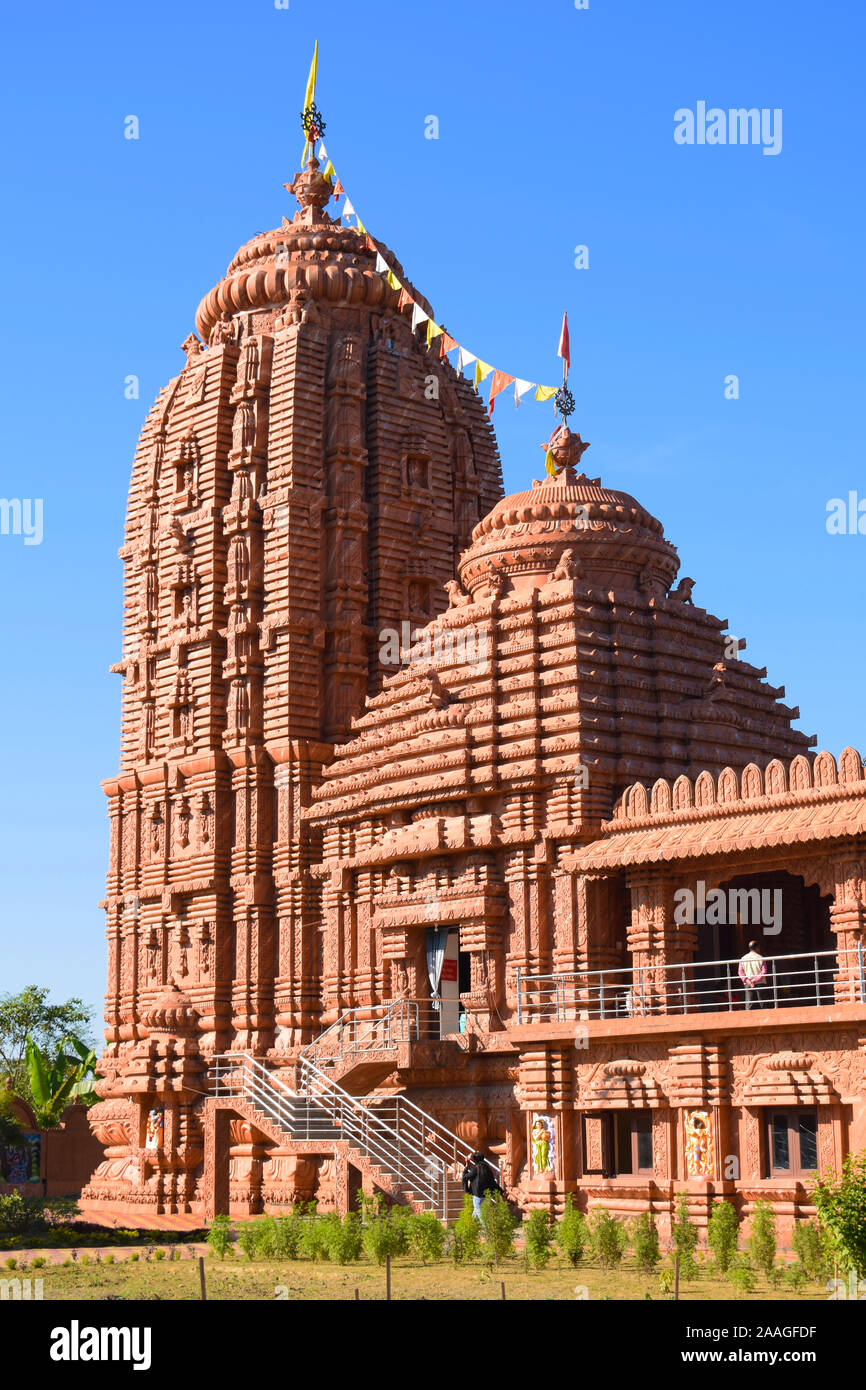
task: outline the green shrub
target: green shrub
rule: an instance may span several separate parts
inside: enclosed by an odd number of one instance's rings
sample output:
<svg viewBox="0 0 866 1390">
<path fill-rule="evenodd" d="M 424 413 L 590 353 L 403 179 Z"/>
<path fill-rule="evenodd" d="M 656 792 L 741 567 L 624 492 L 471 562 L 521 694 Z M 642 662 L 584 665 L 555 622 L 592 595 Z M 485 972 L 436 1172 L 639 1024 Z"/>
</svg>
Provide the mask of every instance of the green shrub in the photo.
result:
<svg viewBox="0 0 866 1390">
<path fill-rule="evenodd" d="M 47 1262 L 45 1258 L 41 1257 L 35 1257 L 32 1262 L 32 1267 L 35 1269 L 39 1269 L 45 1267 Z"/>
<path fill-rule="evenodd" d="M 166 1250 L 162 1248 L 157 1248 L 154 1252 L 154 1259 L 157 1261 L 163 1261 L 166 1257 Z"/>
<path fill-rule="evenodd" d="M 388 1256 L 394 1257 L 405 1248 L 407 1237 L 404 1223 L 392 1213 L 385 1212 L 379 1209 L 378 1214 L 372 1215 L 368 1214 L 362 1235 L 362 1248 L 369 1258 L 379 1265 L 383 1265 Z"/>
<path fill-rule="evenodd" d="M 360 1218 L 357 1213 L 349 1212 L 342 1220 L 335 1214 L 322 1220 L 323 1233 L 329 1259 L 336 1264 L 345 1265 L 359 1259 L 362 1252 L 362 1232 Z"/>
<path fill-rule="evenodd" d="M 739 1223 L 735 1208 L 729 1201 L 720 1200 L 713 1203 L 709 1216 L 707 1238 L 717 1268 L 722 1274 L 726 1273 L 737 1252 L 739 1231 Z"/>
<path fill-rule="evenodd" d="M 22 1233 L 28 1228 L 29 1220 L 28 1208 L 19 1192 L 14 1192 L 0 1196 L 0 1233 L 7 1234 L 17 1234 Z"/>
<path fill-rule="evenodd" d="M 787 1265 L 782 1276 L 785 1285 L 795 1291 L 800 1291 L 808 1281 L 809 1277 L 803 1265 L 799 1263 Z"/>
<path fill-rule="evenodd" d="M 140 1253 L 137 1251 L 132 1251 L 129 1256 L 129 1262 L 138 1262 L 140 1258 Z M 210 1241 L 208 1237 L 208 1243 L 210 1246 Z M 220 1257 L 221 1258 L 225 1257 L 222 1254 Z M 217 1253 L 214 1250 L 213 1253 Z"/>
<path fill-rule="evenodd" d="M 640 1269 L 647 1274 L 652 1274 L 660 1260 L 659 1238 L 653 1214 L 646 1210 L 638 1216 L 634 1222 L 631 1233 L 632 1246 L 636 1261 Z"/>
<path fill-rule="evenodd" d="M 223 1260 L 232 1247 L 232 1230 L 229 1217 L 225 1215 L 217 1215 L 209 1226 L 207 1232 L 207 1243 L 211 1253 Z M 132 1258 L 137 1258 L 139 1252 L 134 1252 Z"/>
<path fill-rule="evenodd" d="M 741 1295 L 745 1295 L 754 1292 L 757 1281 L 755 1273 L 747 1259 L 742 1255 L 737 1255 L 732 1261 L 727 1272 L 727 1279 Z"/>
<path fill-rule="evenodd" d="M 866 1150 L 858 1154 L 848 1153 L 844 1161 L 840 1177 L 831 1172 L 816 1182 L 813 1192 L 813 1199 L 821 1226 L 826 1235 L 828 1245 L 842 1268 L 847 1271 L 853 1270 L 859 1279 L 866 1277 Z"/>
<path fill-rule="evenodd" d="M 442 1257 L 445 1240 L 445 1230 L 440 1220 L 431 1211 L 412 1215 L 406 1220 L 410 1253 L 423 1263 L 436 1262 Z"/>
<path fill-rule="evenodd" d="M 748 1251 L 755 1265 L 768 1277 L 774 1266 L 777 1244 L 776 1240 L 775 1215 L 771 1206 L 763 1201 L 757 1201 L 752 1209 L 751 1232 L 747 1242 Z"/>
<path fill-rule="evenodd" d="M 484 1233 L 484 1252 L 486 1259 L 496 1265 L 514 1251 L 514 1234 L 520 1218 L 514 1216 L 507 1202 L 499 1192 L 487 1192 L 484 1197 L 481 1209 L 481 1223 Z"/>
<path fill-rule="evenodd" d="M 105 1257 L 105 1264 L 115 1264 L 115 1257 L 113 1253 L 108 1253 Z"/>
<path fill-rule="evenodd" d="M 792 1247 L 801 1268 L 808 1279 L 823 1281 L 831 1274 L 832 1264 L 828 1249 L 826 1235 L 816 1219 L 795 1221 L 792 1237 Z"/>
<path fill-rule="evenodd" d="M 18 1262 L 16 1258 L 11 1256 L 6 1258 L 5 1262 L 5 1267 L 10 1270 L 16 1270 Z"/>
<path fill-rule="evenodd" d="M 320 1217 L 313 1215 L 303 1218 L 300 1245 L 300 1252 L 302 1256 L 313 1261 L 329 1259 L 327 1217 Z"/>
<path fill-rule="evenodd" d="M 574 1267 L 579 1264 L 589 1243 L 589 1234 L 586 1218 L 573 1204 L 573 1197 L 570 1192 L 566 1198 L 564 1214 L 557 1224 L 555 1231 L 555 1240 L 564 1258 Z"/>
<path fill-rule="evenodd" d="M 591 1215 L 589 1222 L 590 1247 L 593 1256 L 604 1268 L 610 1268 L 619 1264 L 627 1247 L 628 1239 L 624 1223 L 605 1209 L 597 1209 Z"/>
<path fill-rule="evenodd" d="M 257 1256 L 258 1234 L 256 1228 L 258 1223 L 254 1221 L 246 1221 L 239 1224 L 237 1238 L 237 1244 L 250 1262 Z"/>
<path fill-rule="evenodd" d="M 482 1237 L 481 1224 L 474 1214 L 471 1196 L 465 1196 L 461 1212 L 455 1223 L 452 1234 L 451 1254 L 455 1264 L 464 1264 L 477 1259 L 481 1251 Z"/>
<path fill-rule="evenodd" d="M 673 1270 L 669 1269 L 663 1269 L 658 1274 L 658 1283 L 659 1291 L 664 1295 L 672 1295 L 675 1287 L 675 1274 Z"/>
<path fill-rule="evenodd" d="M 672 1242 L 675 1255 L 679 1257 L 681 1277 L 685 1279 L 695 1278 L 699 1272 L 695 1256 L 699 1233 L 689 1214 L 686 1195 L 682 1193 L 679 1198 L 675 1220 L 672 1225 Z"/>
<path fill-rule="evenodd" d="M 280 1259 L 298 1259 L 303 1227 L 303 1218 L 295 1212 L 281 1214 L 274 1219 L 273 1226 L 273 1246 L 271 1258 Z"/>
<path fill-rule="evenodd" d="M 551 1245 L 554 1239 L 555 1230 L 548 1213 L 542 1210 L 535 1210 L 530 1213 L 523 1226 L 527 1263 L 534 1269 L 542 1269 L 546 1267 L 551 1255 Z"/>
</svg>

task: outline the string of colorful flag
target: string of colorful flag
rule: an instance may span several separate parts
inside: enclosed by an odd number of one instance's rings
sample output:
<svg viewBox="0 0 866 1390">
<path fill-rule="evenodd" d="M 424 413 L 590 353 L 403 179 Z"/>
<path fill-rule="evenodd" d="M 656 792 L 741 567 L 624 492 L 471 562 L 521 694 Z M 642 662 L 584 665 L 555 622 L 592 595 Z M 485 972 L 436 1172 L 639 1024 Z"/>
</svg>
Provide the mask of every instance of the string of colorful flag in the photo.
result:
<svg viewBox="0 0 866 1390">
<path fill-rule="evenodd" d="M 513 384 L 515 407 L 532 391 L 537 402 L 552 401 L 560 388 L 517 377 L 498 368 L 463 346 L 418 303 L 407 286 L 395 274 L 346 193 L 324 144 L 320 141 L 315 155 L 323 166 L 323 176 L 333 183 L 335 199 L 345 198 L 338 217 L 364 235 L 368 246 L 376 255 L 376 270 L 384 275 L 390 287 L 399 292 L 398 307 L 401 311 L 411 305 L 411 325 L 413 332 L 426 325 L 426 343 L 431 347 L 438 339 L 440 360 L 445 360 L 451 352 L 457 351 L 457 370 L 462 372 L 468 367 L 472 368 L 473 385 L 477 391 L 482 383 L 489 379 L 488 412 L 492 416 L 496 397 Z M 568 370 L 568 338 L 567 317 L 564 316 L 559 353 L 564 359 L 564 381 Z"/>
<path fill-rule="evenodd" d="M 431 347 L 438 339 L 440 360 L 446 360 L 451 352 L 457 351 L 457 370 L 462 372 L 468 367 L 472 368 L 473 385 L 477 392 L 483 382 L 489 379 L 488 414 L 492 416 L 496 398 L 513 384 L 515 407 L 532 391 L 537 402 L 553 401 L 564 422 L 573 409 L 573 399 L 566 386 L 570 362 L 567 315 L 564 315 L 557 356 L 563 358 L 563 381 L 561 387 L 545 385 L 507 373 L 465 348 L 427 313 L 392 269 L 378 244 L 367 229 L 345 191 L 322 139 L 325 124 L 315 102 L 318 56 L 317 40 L 306 87 L 302 116 L 305 138 L 301 167 L 305 168 L 309 151 L 315 152 L 324 176 L 332 185 L 335 199 L 344 198 L 338 220 L 354 227 L 366 238 L 366 243 L 376 256 L 376 270 L 385 276 L 389 285 L 399 293 L 398 307 L 400 311 L 411 305 L 411 325 L 414 332 L 426 325 L 426 343 Z"/>
</svg>

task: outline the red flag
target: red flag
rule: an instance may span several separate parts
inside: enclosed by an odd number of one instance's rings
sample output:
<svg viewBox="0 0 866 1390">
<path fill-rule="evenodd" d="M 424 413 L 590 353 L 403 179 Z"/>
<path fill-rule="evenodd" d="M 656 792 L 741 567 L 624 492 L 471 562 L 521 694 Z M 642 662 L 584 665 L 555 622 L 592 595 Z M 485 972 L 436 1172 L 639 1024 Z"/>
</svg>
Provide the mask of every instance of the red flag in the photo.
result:
<svg viewBox="0 0 866 1390">
<path fill-rule="evenodd" d="M 440 341 L 440 360 L 444 360 L 449 352 L 458 347 L 458 343 L 445 332 L 443 330 Z"/>
<path fill-rule="evenodd" d="M 489 415 L 492 416 L 494 405 L 494 398 L 510 384 L 514 382 L 515 378 L 506 374 L 500 370 L 496 369 L 493 374 L 490 389 L 488 411 Z"/>
<path fill-rule="evenodd" d="M 557 355 L 562 358 L 564 363 L 563 372 L 563 382 L 567 378 L 570 367 L 570 353 L 569 336 L 566 311 L 563 316 L 562 326 Z"/>
</svg>

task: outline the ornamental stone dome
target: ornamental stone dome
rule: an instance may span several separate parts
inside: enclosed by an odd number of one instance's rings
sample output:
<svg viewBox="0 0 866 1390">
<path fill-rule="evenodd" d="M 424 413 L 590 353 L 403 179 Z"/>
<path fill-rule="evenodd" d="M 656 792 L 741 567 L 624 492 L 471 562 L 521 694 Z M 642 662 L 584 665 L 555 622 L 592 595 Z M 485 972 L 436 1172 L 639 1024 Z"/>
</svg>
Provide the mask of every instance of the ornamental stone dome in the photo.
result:
<svg viewBox="0 0 866 1390">
<path fill-rule="evenodd" d="M 259 233 L 238 250 L 221 281 L 202 299 L 196 314 L 196 328 L 204 342 L 218 342 L 231 334 L 231 319 L 239 312 L 265 314 L 274 321 L 282 311 L 286 321 L 306 322 L 315 312 L 315 301 L 327 301 L 334 305 L 361 306 L 380 312 L 397 311 L 399 292 L 388 284 L 385 272 L 376 272 L 376 251 L 363 233 L 331 218 L 324 209 L 334 191 L 319 171 L 319 161 L 311 156 L 304 171 L 287 188 L 302 204 L 291 222 L 285 217 L 281 228 Z M 381 254 L 398 279 L 410 288 L 413 298 L 431 315 L 431 306 L 410 284 L 396 256 L 379 241 Z"/>
<path fill-rule="evenodd" d="M 668 592 L 679 568 L 676 548 L 665 539 L 662 524 L 629 494 L 603 487 L 599 479 L 577 471 L 577 464 L 588 445 L 563 424 L 546 447 L 556 466 L 556 474 L 533 484 L 533 489 L 502 498 L 474 529 L 470 546 L 458 565 L 462 585 L 473 597 L 487 590 L 518 593 L 542 586 L 559 567 L 562 577 L 579 578 L 592 588 L 622 592 L 639 592 L 648 597 L 661 597 Z"/>
</svg>

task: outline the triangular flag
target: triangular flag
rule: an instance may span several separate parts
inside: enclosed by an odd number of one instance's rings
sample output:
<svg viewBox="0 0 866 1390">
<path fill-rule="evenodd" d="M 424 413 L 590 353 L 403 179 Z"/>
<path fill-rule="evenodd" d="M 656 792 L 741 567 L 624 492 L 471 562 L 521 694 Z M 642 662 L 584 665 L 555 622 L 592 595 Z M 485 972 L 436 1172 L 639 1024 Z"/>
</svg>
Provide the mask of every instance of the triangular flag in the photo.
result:
<svg viewBox="0 0 866 1390">
<path fill-rule="evenodd" d="M 392 289 L 398 290 L 402 288 L 402 284 L 391 270 L 389 270 L 387 276 L 387 282 Z"/>
<path fill-rule="evenodd" d="M 366 228 L 359 218 L 356 213 L 356 228 L 359 232 L 366 233 Z"/>
<path fill-rule="evenodd" d="M 336 172 L 333 164 L 329 159 L 323 171 L 323 177 L 330 180 L 330 178 L 336 176 Z"/>
<path fill-rule="evenodd" d="M 458 370 L 462 371 L 464 367 L 469 365 L 477 360 L 476 356 L 466 350 L 461 345 L 458 355 Z"/>
<path fill-rule="evenodd" d="M 411 324 L 413 330 L 423 323 L 427 322 L 430 316 L 420 307 L 417 302 L 413 301 L 413 308 Z"/>
<path fill-rule="evenodd" d="M 444 331 L 440 326 L 436 325 L 432 319 L 429 319 L 427 326 L 427 342 L 428 346 L 432 343 L 437 336 L 441 335 Z"/>
<path fill-rule="evenodd" d="M 327 151 L 324 142 L 320 142 L 318 153 L 317 157 L 321 160 L 324 159 L 328 159 Z"/>
<path fill-rule="evenodd" d="M 548 451 L 545 458 L 545 468 L 547 473 L 552 476 L 556 475 L 557 470 L 555 461 L 552 454 Z"/>
<path fill-rule="evenodd" d="M 334 194 L 335 198 L 343 195 L 345 191 L 338 177 L 336 177 L 335 180 Z"/>
<path fill-rule="evenodd" d="M 315 91 L 317 71 L 318 43 L 316 39 L 314 46 L 314 53 L 309 72 L 304 101 L 303 110 L 304 115 L 315 102 Z M 306 166 L 307 152 L 310 146 L 309 134 L 306 134 L 302 158 L 302 169 Z"/>
<path fill-rule="evenodd" d="M 476 388 L 494 369 L 492 365 L 487 364 L 478 359 L 476 363 L 474 378 L 474 384 Z"/>
<path fill-rule="evenodd" d="M 387 263 L 381 252 L 377 251 L 376 256 L 375 268 L 377 272 L 387 272 L 389 268 Z"/>
<path fill-rule="evenodd" d="M 355 209 L 347 197 L 342 210 L 341 216 L 344 217 L 355 213 Z"/>
<path fill-rule="evenodd" d="M 494 405 L 494 398 L 510 384 L 514 381 L 513 377 L 497 369 L 494 372 L 490 388 L 488 410 L 488 414 L 492 416 Z"/>
<path fill-rule="evenodd" d="M 535 387 L 536 383 L 521 379 L 515 380 L 515 406 L 519 407 L 520 401 L 522 396 Z"/>
<path fill-rule="evenodd" d="M 414 303 L 411 296 L 404 286 L 401 289 L 398 301 L 398 310 L 401 310 L 409 304 Z"/>
<path fill-rule="evenodd" d="M 447 354 L 458 347 L 457 341 L 452 338 L 443 330 L 442 341 L 440 345 L 440 360 L 444 360 Z"/>
<path fill-rule="evenodd" d="M 556 394 L 558 388 L 540 385 L 536 388 L 535 399 L 543 402 L 552 399 Z"/>
<path fill-rule="evenodd" d="M 567 313 L 564 313 L 557 355 L 563 359 L 563 383 L 566 379 L 570 368 L 570 353 L 569 336 L 567 320 Z"/>
</svg>

